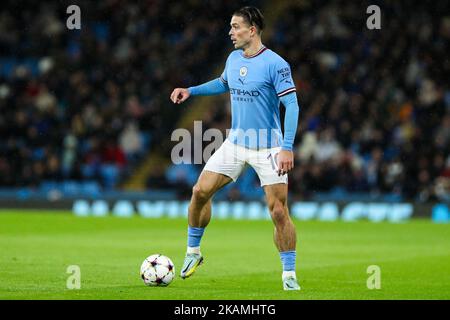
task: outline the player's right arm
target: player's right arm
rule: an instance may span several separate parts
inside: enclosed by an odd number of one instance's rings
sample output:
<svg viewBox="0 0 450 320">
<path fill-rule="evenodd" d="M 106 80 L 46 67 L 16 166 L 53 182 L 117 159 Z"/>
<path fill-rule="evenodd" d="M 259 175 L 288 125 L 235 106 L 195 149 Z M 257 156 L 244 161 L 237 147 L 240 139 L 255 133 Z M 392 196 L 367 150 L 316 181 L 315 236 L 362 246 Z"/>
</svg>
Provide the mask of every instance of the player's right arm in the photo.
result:
<svg viewBox="0 0 450 320">
<path fill-rule="evenodd" d="M 178 88 L 174 89 L 171 95 L 171 99 L 173 103 L 179 104 L 183 102 L 188 99 L 191 95 L 194 96 L 205 96 L 221 94 L 227 92 L 229 89 L 227 83 L 223 82 L 221 78 L 218 78 L 203 84 L 196 86 L 187 88 Z"/>
</svg>

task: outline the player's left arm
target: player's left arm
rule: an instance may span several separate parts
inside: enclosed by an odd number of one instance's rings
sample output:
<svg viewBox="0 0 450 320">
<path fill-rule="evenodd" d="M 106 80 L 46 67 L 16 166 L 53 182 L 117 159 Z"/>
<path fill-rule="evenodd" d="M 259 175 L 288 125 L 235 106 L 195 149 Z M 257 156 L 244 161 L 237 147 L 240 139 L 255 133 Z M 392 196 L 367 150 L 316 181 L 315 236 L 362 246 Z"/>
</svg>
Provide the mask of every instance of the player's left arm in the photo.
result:
<svg viewBox="0 0 450 320">
<path fill-rule="evenodd" d="M 296 92 L 296 88 L 292 77 L 290 65 L 285 60 L 280 58 L 275 63 L 271 65 L 271 76 L 275 90 L 281 102 L 286 108 L 284 123 L 284 136 L 281 150 L 278 155 L 278 174 L 280 175 L 285 174 L 294 168 L 294 160 L 293 147 L 298 121 L 299 109 Z"/>
<path fill-rule="evenodd" d="M 282 102 L 286 109 L 284 123 L 284 136 L 283 140 L 282 149 L 278 155 L 278 167 L 279 169 L 278 174 L 284 174 L 288 172 L 293 169 L 294 165 L 294 161 L 293 146 L 296 133 L 297 129 L 299 110 L 296 92 L 292 92 L 279 98 L 281 102 Z"/>
</svg>

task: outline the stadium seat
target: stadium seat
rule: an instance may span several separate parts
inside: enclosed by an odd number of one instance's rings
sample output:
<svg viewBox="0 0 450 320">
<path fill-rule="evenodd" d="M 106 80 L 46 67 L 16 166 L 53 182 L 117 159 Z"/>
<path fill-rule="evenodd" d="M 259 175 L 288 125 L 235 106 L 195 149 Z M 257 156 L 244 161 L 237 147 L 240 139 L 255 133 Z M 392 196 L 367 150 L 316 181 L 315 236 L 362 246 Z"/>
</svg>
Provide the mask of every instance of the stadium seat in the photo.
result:
<svg viewBox="0 0 450 320">
<path fill-rule="evenodd" d="M 111 164 L 105 164 L 100 166 L 100 173 L 103 180 L 102 180 L 106 189 L 113 189 L 117 184 L 119 180 L 120 172 L 118 166 Z"/>
<path fill-rule="evenodd" d="M 342 220 L 347 221 L 355 221 L 361 218 L 366 217 L 367 214 L 366 209 L 366 205 L 363 203 L 359 202 L 355 202 L 349 204 L 343 208 L 342 213 Z"/>
<path fill-rule="evenodd" d="M 447 205 L 443 204 L 436 204 L 432 209 L 432 221 L 436 223 L 448 223 L 450 220 L 450 216 L 449 211 Z"/>
<path fill-rule="evenodd" d="M 382 221 L 386 219 L 389 211 L 391 209 L 391 205 L 387 203 L 373 203 L 369 205 L 368 212 L 368 218 L 369 220 L 374 222 L 378 222 Z"/>
<path fill-rule="evenodd" d="M 150 148 L 151 144 L 151 134 L 148 132 L 142 132 L 141 131 L 140 136 L 142 143 L 142 151 L 147 150 Z"/>
<path fill-rule="evenodd" d="M 339 210 L 337 204 L 333 202 L 325 202 L 327 203 L 323 203 L 319 211 L 318 216 L 318 220 L 325 221 L 334 221 L 338 220 L 339 216 Z"/>
<path fill-rule="evenodd" d="M 232 211 L 231 212 L 231 216 L 233 219 L 237 219 L 237 220 L 245 218 L 247 206 L 245 202 L 241 201 L 237 201 L 239 202 L 234 202 L 231 206 Z"/>
<path fill-rule="evenodd" d="M 94 181 L 90 181 L 82 182 L 80 185 L 80 191 L 84 196 L 91 197 L 95 197 L 101 194 L 101 187 L 97 181 L 93 180 Z"/>
<path fill-rule="evenodd" d="M 140 216 L 147 218 L 158 218 L 162 217 L 164 208 L 164 204 L 163 201 L 154 202 L 146 201 L 138 201 L 137 204 L 137 209 Z"/>
<path fill-rule="evenodd" d="M 414 211 L 414 206 L 410 203 L 400 203 L 396 204 L 393 204 L 389 213 L 387 217 L 389 222 L 399 223 L 402 222 L 406 221 L 410 218 Z"/>
<path fill-rule="evenodd" d="M 135 211 L 134 210 L 133 204 L 129 201 L 125 200 L 118 200 L 113 207 L 112 211 L 114 216 L 121 217 L 129 217 L 133 216 Z"/>
<path fill-rule="evenodd" d="M 169 201 L 166 205 L 166 213 L 169 218 L 176 218 L 182 215 L 180 204 L 179 202 L 174 200 L 175 201 Z"/>
<path fill-rule="evenodd" d="M 88 201 L 84 200 L 77 200 L 75 201 L 74 202 L 72 208 L 74 215 L 82 217 L 89 216 L 91 210 Z"/>
<path fill-rule="evenodd" d="M 181 201 L 180 208 L 180 212 L 181 212 L 180 216 L 184 218 L 187 218 L 189 213 L 188 214 L 188 210 L 190 202 L 191 201 L 183 201 L 182 203 Z"/>
<path fill-rule="evenodd" d="M 90 164 L 85 164 L 81 166 L 81 171 L 83 178 L 90 179 L 94 177 L 95 177 L 97 168 L 96 169 L 96 165 Z"/>
<path fill-rule="evenodd" d="M 47 193 L 54 190 L 60 190 L 60 186 L 57 182 L 48 180 L 44 180 L 40 185 L 39 187 L 39 191 L 46 193 Z"/>
<path fill-rule="evenodd" d="M 107 41 L 107 40 L 109 36 L 109 25 L 105 23 L 97 22 L 94 25 L 93 23 L 93 28 L 94 34 L 96 38 L 99 42 L 102 42 Z"/>
<path fill-rule="evenodd" d="M 92 215 L 96 217 L 103 217 L 108 215 L 109 211 L 109 207 L 107 202 L 103 200 L 97 200 L 92 203 L 91 210 Z"/>
<path fill-rule="evenodd" d="M 264 210 L 262 204 L 259 202 L 255 201 L 247 204 L 247 211 L 248 215 L 247 218 L 251 220 L 257 220 L 262 219 L 264 214 Z"/>
<path fill-rule="evenodd" d="M 305 220 L 310 220 L 315 218 L 319 208 L 319 204 L 316 202 L 297 202 L 292 205 L 291 212 L 291 213 L 296 219 Z"/>
<path fill-rule="evenodd" d="M 71 196 L 80 194 L 81 189 L 79 183 L 74 181 L 66 181 L 61 183 L 61 186 L 63 194 L 67 196 Z"/>
<path fill-rule="evenodd" d="M 1 59 L 0 60 L 0 76 L 5 77 L 3 78 L 8 78 L 12 75 L 14 70 L 16 66 L 16 59 L 14 58 L 3 58 Z"/>
<path fill-rule="evenodd" d="M 173 184 L 176 184 L 180 182 L 184 182 L 188 184 L 193 185 L 196 183 L 199 173 L 196 167 L 192 164 L 172 164 L 166 172 L 166 177 L 169 182 Z"/>
<path fill-rule="evenodd" d="M 223 219 L 229 218 L 230 216 L 230 210 L 231 212 L 230 203 L 227 201 L 222 201 L 218 202 L 213 202 L 212 207 L 212 214 L 214 218 Z"/>
</svg>

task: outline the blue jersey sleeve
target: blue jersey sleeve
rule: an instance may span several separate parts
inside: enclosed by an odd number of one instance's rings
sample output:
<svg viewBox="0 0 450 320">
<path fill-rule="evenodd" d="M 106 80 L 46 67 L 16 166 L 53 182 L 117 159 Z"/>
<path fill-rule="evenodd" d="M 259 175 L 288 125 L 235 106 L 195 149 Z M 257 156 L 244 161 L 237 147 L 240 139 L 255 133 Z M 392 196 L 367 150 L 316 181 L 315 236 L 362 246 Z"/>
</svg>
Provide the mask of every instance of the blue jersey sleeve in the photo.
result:
<svg viewBox="0 0 450 320">
<path fill-rule="evenodd" d="M 280 100 L 286 108 L 284 124 L 284 137 L 282 147 L 283 150 L 287 150 L 292 151 L 295 137 L 297 130 L 298 119 L 299 111 L 299 107 L 297 97 L 295 91 L 281 97 Z"/>
<path fill-rule="evenodd" d="M 282 59 L 278 59 L 274 64 L 271 69 L 271 76 L 273 83 L 275 89 L 278 97 L 281 97 L 292 92 L 296 91 L 295 85 L 292 77 L 290 65 L 286 61 Z"/>
<path fill-rule="evenodd" d="M 224 93 L 228 91 L 228 86 L 222 82 L 219 78 L 215 79 L 200 85 L 188 88 L 189 93 L 193 96 L 207 96 L 220 94 Z"/>
</svg>

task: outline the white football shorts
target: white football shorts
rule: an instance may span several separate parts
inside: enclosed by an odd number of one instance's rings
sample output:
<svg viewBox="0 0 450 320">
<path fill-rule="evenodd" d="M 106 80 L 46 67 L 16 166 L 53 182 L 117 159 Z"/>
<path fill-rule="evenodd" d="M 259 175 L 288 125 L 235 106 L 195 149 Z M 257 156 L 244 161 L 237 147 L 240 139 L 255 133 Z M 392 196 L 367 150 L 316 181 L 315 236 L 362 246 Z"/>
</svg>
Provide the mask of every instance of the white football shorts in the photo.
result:
<svg viewBox="0 0 450 320">
<path fill-rule="evenodd" d="M 235 182 L 247 164 L 254 168 L 260 180 L 261 186 L 281 183 L 288 184 L 288 178 L 287 173 L 278 177 L 277 154 L 281 151 L 281 147 L 270 148 L 255 150 L 257 149 L 250 149 L 233 143 L 227 139 L 226 139 L 216 152 L 209 158 L 203 170 L 210 171 L 226 175 Z"/>
</svg>

